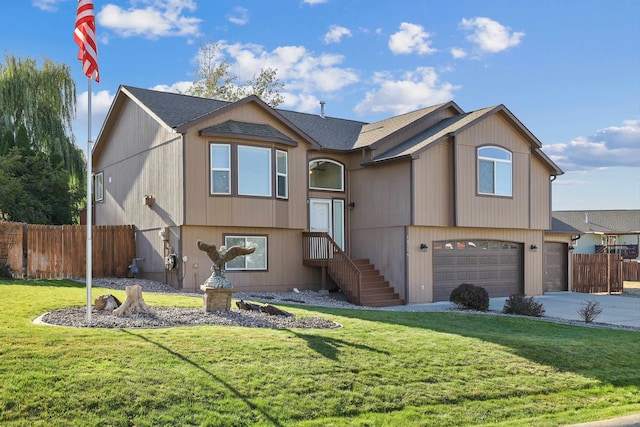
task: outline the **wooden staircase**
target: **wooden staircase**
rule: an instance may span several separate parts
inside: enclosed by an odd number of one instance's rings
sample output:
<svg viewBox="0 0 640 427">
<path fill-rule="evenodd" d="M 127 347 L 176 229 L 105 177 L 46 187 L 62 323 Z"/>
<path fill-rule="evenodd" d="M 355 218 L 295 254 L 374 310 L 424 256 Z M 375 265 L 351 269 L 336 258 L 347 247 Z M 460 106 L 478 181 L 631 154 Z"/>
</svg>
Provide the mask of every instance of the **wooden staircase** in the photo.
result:
<svg viewBox="0 0 640 427">
<path fill-rule="evenodd" d="M 393 289 L 390 285 L 375 267 L 368 259 L 360 259 L 352 261 L 362 273 L 362 280 L 360 296 L 360 305 L 374 307 L 384 307 L 400 305 L 404 305 L 404 301 Z"/>
<path fill-rule="evenodd" d="M 350 302 L 361 306 L 380 307 L 399 305 L 404 305 L 404 302 L 375 267 L 368 259 L 352 260 L 340 248 L 326 232 L 303 232 L 303 261 L 305 265 L 319 267 L 323 269 L 323 287 L 324 289 L 325 274 L 329 276 L 341 290 Z"/>
</svg>

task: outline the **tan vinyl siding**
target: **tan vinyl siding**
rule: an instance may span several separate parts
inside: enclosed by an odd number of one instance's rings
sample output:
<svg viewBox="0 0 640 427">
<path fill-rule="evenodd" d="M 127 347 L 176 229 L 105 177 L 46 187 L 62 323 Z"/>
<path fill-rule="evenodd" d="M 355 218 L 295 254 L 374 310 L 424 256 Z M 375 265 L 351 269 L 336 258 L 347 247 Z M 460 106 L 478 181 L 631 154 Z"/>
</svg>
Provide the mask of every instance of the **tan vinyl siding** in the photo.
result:
<svg viewBox="0 0 640 427">
<path fill-rule="evenodd" d="M 456 136 L 455 141 L 457 182 L 456 180 L 457 225 L 468 227 L 501 227 L 524 228 L 529 227 L 529 214 L 530 188 L 529 184 L 530 166 L 530 154 L 529 143 L 506 122 L 498 113 L 479 122 Z M 496 145 L 512 152 L 512 197 L 477 195 L 477 148 L 486 145 Z"/>
<path fill-rule="evenodd" d="M 351 172 L 351 200 L 357 204 L 351 212 L 351 229 L 356 230 L 366 228 L 389 227 L 409 224 L 411 215 L 411 161 L 403 161 L 373 167 L 369 167 L 357 170 Z"/>
<path fill-rule="evenodd" d="M 185 197 L 186 223 L 196 225 L 247 226 L 276 227 L 304 229 L 307 223 L 307 161 L 306 152 L 308 145 L 287 128 L 278 123 L 271 117 L 250 103 L 232 111 L 234 116 L 224 114 L 190 129 L 186 135 L 187 140 L 185 152 L 186 176 Z M 288 199 L 284 200 L 275 198 L 275 186 L 272 197 L 218 196 L 210 196 L 210 145 L 214 143 L 250 145 L 282 150 L 288 152 L 288 180 L 289 190 Z M 298 141 L 298 148 L 279 144 L 244 140 L 240 138 L 218 138 L 200 137 L 197 130 L 232 119 L 239 121 L 268 124 Z M 275 170 L 272 170 L 273 178 L 275 184 Z"/>
<path fill-rule="evenodd" d="M 413 162 L 414 201 L 414 225 L 449 226 L 454 225 L 454 186 L 453 153 L 451 140 L 443 141 L 421 153 L 420 157 Z"/>
<path fill-rule="evenodd" d="M 525 294 L 530 295 L 540 295 L 543 291 L 543 232 L 539 230 L 466 228 L 440 227 L 409 227 L 407 240 L 408 281 L 407 286 L 409 293 L 407 300 L 408 304 L 432 302 L 433 288 L 433 242 L 441 240 L 472 239 L 482 239 L 514 242 L 523 244 L 524 260 L 524 278 Z M 425 243 L 430 247 L 426 252 L 421 252 L 420 243 Z M 535 252 L 530 249 L 531 244 L 536 245 L 539 249 Z"/>
<path fill-rule="evenodd" d="M 395 292 L 399 294 L 401 298 L 405 298 L 405 227 L 386 227 L 382 228 L 353 230 L 351 235 L 352 243 L 352 259 L 369 259 L 385 278 L 394 289 Z"/>
<path fill-rule="evenodd" d="M 224 235 L 267 235 L 267 243 L 268 271 L 241 272 L 237 271 L 227 272 L 227 277 L 238 291 L 290 291 L 294 288 L 303 289 L 319 290 L 321 285 L 320 269 L 304 266 L 302 259 L 302 232 L 294 230 L 251 227 L 247 228 L 229 227 L 198 227 L 184 226 L 182 234 L 182 254 L 188 256 L 188 261 L 182 286 L 182 290 L 189 291 L 197 290 L 211 274 L 211 262 L 205 253 L 199 250 L 196 245 L 197 240 L 215 244 L 219 247 L 224 243 Z"/>
<path fill-rule="evenodd" d="M 132 102 L 127 102 L 122 111 L 123 115 L 116 122 L 116 127 L 109 132 L 109 140 L 101 141 L 104 149 L 94 163 L 93 168 L 94 172 L 104 171 L 104 202 L 96 204 L 95 220 L 97 225 L 112 224 L 135 224 L 138 229 L 149 229 L 169 225 L 180 225 L 183 221 L 183 199 L 182 188 L 183 165 L 181 160 L 182 144 L 181 136 L 169 129 L 160 125 Z M 153 207 L 145 206 L 144 195 L 152 195 L 154 199 Z"/>
<path fill-rule="evenodd" d="M 549 171 L 536 157 L 532 156 L 531 191 L 531 228 L 542 229 L 551 229 L 551 187 Z"/>
</svg>

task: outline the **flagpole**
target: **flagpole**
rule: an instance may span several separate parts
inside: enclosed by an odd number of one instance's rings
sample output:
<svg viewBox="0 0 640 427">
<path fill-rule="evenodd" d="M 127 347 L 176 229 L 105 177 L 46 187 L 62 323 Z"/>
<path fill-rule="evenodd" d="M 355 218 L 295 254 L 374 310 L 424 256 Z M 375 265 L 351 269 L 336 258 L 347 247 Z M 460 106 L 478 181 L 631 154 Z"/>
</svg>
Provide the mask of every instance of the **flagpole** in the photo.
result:
<svg viewBox="0 0 640 427">
<path fill-rule="evenodd" d="M 87 322 L 91 322 L 92 280 L 92 193 L 92 146 L 91 135 L 91 99 L 92 93 L 91 76 L 88 79 L 88 128 L 87 151 L 87 212 L 86 216 L 87 220 L 86 229 L 86 289 L 87 297 L 86 316 Z"/>
</svg>

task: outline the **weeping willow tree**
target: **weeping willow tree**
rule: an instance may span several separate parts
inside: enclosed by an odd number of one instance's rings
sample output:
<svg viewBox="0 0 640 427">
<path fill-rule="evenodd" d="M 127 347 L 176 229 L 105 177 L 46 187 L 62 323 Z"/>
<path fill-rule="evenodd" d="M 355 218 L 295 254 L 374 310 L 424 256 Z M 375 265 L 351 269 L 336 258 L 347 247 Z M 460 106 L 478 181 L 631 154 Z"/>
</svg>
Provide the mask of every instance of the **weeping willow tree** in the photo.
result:
<svg viewBox="0 0 640 427">
<path fill-rule="evenodd" d="M 69 191 L 71 195 L 71 203 L 77 205 L 72 208 L 77 211 L 81 192 L 86 182 L 86 164 L 83 152 L 76 146 L 72 132 L 72 120 L 75 114 L 76 88 L 68 66 L 45 58 L 39 68 L 36 60 L 30 58 L 22 59 L 5 53 L 4 64 L 0 62 L 0 154 L 8 155 L 11 150 L 15 148 L 13 155 L 25 157 L 40 155 L 50 159 L 62 160 L 57 163 L 65 169 L 69 177 Z M 27 145 L 29 150 L 24 151 Z"/>
</svg>

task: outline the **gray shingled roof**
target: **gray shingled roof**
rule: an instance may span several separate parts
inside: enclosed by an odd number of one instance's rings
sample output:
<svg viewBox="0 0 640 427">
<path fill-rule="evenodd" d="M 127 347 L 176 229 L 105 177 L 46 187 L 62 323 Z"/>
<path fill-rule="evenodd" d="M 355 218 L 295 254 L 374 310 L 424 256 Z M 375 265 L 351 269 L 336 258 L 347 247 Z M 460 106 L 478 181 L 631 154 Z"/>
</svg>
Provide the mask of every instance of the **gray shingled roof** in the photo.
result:
<svg viewBox="0 0 640 427">
<path fill-rule="evenodd" d="M 205 98 L 195 97 L 188 95 L 145 89 L 129 86 L 122 86 L 150 109 L 162 120 L 169 126 L 174 128 L 219 109 L 230 104 L 230 102 Z"/>
<path fill-rule="evenodd" d="M 569 225 L 579 230 L 584 233 L 601 233 L 624 234 L 635 234 L 640 233 L 640 210 L 577 210 L 575 211 L 552 211 L 552 217 Z"/>
<path fill-rule="evenodd" d="M 362 128 L 367 123 L 363 122 L 324 116 L 324 118 L 319 115 L 303 113 L 285 110 L 276 110 L 283 116 L 312 138 L 325 149 L 342 150 L 352 150 Z"/>
<path fill-rule="evenodd" d="M 199 134 L 206 136 L 213 136 L 219 134 L 226 134 L 243 135 L 268 140 L 277 140 L 288 144 L 295 145 L 295 141 L 290 138 L 269 125 L 234 121 L 235 120 L 229 120 L 216 125 L 201 129 Z"/>
<path fill-rule="evenodd" d="M 130 86 L 122 86 L 150 109 L 170 127 L 175 128 L 231 104 L 230 102 L 154 90 L 137 88 Z M 279 113 L 312 138 L 325 149 L 350 150 L 357 139 L 364 122 L 334 118 L 285 110 L 275 109 Z"/>
<path fill-rule="evenodd" d="M 449 134 L 454 133 L 478 118 L 490 111 L 496 107 L 490 107 L 480 110 L 444 119 L 432 127 L 385 152 L 373 158 L 373 162 L 385 161 L 411 155 L 423 149 L 430 144 L 438 141 Z"/>
<path fill-rule="evenodd" d="M 559 233 L 563 233 L 575 235 L 582 234 L 581 230 L 577 229 L 566 223 L 552 216 L 552 221 L 551 232 Z"/>
<path fill-rule="evenodd" d="M 410 125 L 447 104 L 440 104 L 370 124 L 363 122 L 277 109 L 273 110 L 288 121 L 307 137 L 316 142 L 322 149 L 342 151 L 348 151 L 370 146 L 384 138 Z M 126 86 L 122 86 L 170 127 L 175 129 L 197 123 L 198 119 L 232 104 L 231 102 Z M 491 107 L 464 114 L 459 107 L 452 102 L 452 106 L 461 114 L 450 118 L 446 119 L 386 152 L 375 156 L 372 163 L 397 159 L 418 153 L 430 144 L 439 140 L 448 134 L 457 132 L 494 109 L 500 109 L 511 117 L 511 113 L 503 106 Z M 536 152 L 560 174 L 563 172 L 536 148 Z M 513 118 L 535 142 L 538 147 L 540 142 L 513 117 Z"/>
</svg>

